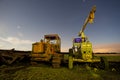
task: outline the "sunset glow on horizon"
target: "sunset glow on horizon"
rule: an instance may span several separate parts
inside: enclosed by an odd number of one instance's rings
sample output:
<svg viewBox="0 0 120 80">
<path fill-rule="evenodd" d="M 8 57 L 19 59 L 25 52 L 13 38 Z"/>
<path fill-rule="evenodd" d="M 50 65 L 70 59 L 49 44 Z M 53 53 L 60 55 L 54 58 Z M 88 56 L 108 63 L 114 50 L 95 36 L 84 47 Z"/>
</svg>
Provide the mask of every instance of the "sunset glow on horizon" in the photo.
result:
<svg viewBox="0 0 120 80">
<path fill-rule="evenodd" d="M 93 44 L 93 52 L 95 53 L 99 53 L 97 52 L 101 53 L 105 53 L 103 52 L 108 53 L 112 53 L 113 52 L 120 53 L 120 43 L 116 43 L 112 44 L 99 44 L 94 46 Z"/>
</svg>

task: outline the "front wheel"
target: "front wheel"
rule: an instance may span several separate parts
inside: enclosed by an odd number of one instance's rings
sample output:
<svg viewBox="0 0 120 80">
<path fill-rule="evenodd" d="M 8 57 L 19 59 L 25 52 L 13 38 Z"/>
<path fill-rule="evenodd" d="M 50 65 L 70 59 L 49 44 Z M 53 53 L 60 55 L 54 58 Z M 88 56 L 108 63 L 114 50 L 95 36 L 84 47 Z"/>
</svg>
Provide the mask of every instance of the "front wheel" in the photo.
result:
<svg viewBox="0 0 120 80">
<path fill-rule="evenodd" d="M 73 57 L 71 56 L 69 56 L 69 60 L 68 65 L 69 69 L 72 69 L 73 67 Z"/>
<path fill-rule="evenodd" d="M 71 49 L 69 49 L 69 56 L 68 65 L 69 69 L 72 69 L 73 67 L 73 50 Z"/>
</svg>

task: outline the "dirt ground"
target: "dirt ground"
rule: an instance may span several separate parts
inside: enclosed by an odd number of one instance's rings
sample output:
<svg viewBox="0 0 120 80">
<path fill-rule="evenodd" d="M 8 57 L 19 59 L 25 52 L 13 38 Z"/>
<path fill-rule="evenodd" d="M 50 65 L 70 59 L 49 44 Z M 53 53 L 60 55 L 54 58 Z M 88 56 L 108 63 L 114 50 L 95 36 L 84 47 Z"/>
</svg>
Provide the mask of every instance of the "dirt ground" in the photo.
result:
<svg viewBox="0 0 120 80">
<path fill-rule="evenodd" d="M 100 69 L 92 67 L 91 67 L 84 65 L 75 65 L 73 69 L 71 70 L 66 67 L 56 68 L 56 69 L 51 67 L 47 65 L 39 65 L 35 66 L 31 65 L 22 65 L 24 66 L 19 65 L 9 66 L 4 65 L 0 66 L 0 80 L 120 80 L 120 72 L 118 71 L 114 68 L 110 69 L 107 71 Z"/>
</svg>

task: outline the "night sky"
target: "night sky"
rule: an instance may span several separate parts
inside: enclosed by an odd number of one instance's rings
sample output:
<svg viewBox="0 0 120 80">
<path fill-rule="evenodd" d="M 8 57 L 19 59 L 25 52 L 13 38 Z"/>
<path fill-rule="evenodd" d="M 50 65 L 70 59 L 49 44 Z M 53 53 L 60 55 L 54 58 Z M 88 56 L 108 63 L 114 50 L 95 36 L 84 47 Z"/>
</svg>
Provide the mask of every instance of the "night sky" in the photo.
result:
<svg viewBox="0 0 120 80">
<path fill-rule="evenodd" d="M 32 48 L 32 43 L 40 41 L 40 39 L 43 39 L 44 35 L 52 33 L 52 34 L 56 33 L 60 35 L 61 39 L 61 45 L 62 51 L 68 51 L 68 49 L 72 47 L 72 38 L 77 37 L 78 37 L 78 33 L 81 29 L 85 20 L 89 13 L 93 5 L 96 5 L 96 10 L 94 22 L 93 24 L 88 24 L 85 30 L 85 34 L 86 34 L 93 45 L 93 51 L 96 52 L 120 52 L 120 8 L 120 0 L 0 0 L 0 49 L 10 49 L 14 48 L 17 50 L 31 50 Z"/>
</svg>

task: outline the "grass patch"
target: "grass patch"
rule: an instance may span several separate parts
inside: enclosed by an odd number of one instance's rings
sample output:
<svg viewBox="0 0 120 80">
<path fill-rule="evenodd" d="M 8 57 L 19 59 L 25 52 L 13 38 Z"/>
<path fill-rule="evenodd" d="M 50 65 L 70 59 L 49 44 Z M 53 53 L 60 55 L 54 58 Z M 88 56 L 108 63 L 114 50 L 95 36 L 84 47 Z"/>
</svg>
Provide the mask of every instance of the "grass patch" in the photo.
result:
<svg viewBox="0 0 120 80">
<path fill-rule="evenodd" d="M 69 70 L 68 68 L 64 67 L 54 69 L 54 68 L 47 66 L 29 66 L 25 68 L 18 70 L 17 70 L 13 72 L 13 70 L 11 74 L 10 72 L 8 73 L 2 73 L 1 71 L 0 76 L 0 80 L 118 80 L 120 79 L 120 75 L 115 72 L 106 71 L 98 69 L 90 68 L 89 66 L 81 65 L 83 66 L 79 65 L 77 65 L 73 68 L 75 69 Z"/>
</svg>

